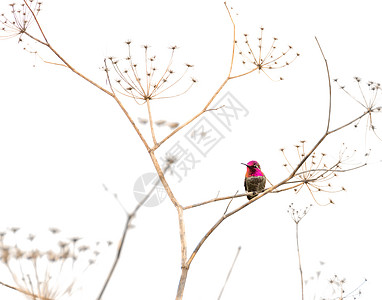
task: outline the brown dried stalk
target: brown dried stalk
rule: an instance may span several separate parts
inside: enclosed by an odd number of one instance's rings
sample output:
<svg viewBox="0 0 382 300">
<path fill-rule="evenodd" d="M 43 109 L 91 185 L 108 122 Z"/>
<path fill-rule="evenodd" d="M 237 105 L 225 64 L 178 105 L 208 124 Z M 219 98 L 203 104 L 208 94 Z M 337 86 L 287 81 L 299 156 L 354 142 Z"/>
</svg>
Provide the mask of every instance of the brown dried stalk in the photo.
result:
<svg viewBox="0 0 382 300">
<path fill-rule="evenodd" d="M 126 220 L 124 228 L 118 246 L 117 250 L 116 255 L 111 268 L 108 275 L 98 296 L 96 300 L 101 300 L 102 297 L 108 285 L 116 267 L 119 261 L 120 255 L 121 255 L 125 240 L 128 229 L 131 228 L 131 222 L 136 216 L 139 210 L 145 203 L 149 198 L 155 190 L 159 184 L 159 179 L 153 186 L 152 188 L 142 200 L 142 201 L 138 203 L 132 213 L 128 213 L 124 207 L 123 207 L 119 201 L 118 196 L 114 194 L 115 199 L 119 202 L 126 215 Z M 164 174 L 170 169 L 173 161 L 168 158 L 166 167 L 164 169 Z M 104 186 L 105 190 L 109 190 Z"/>
<path fill-rule="evenodd" d="M 1 285 L 14 290 L 23 294 L 27 296 L 29 296 L 34 299 L 49 300 L 55 300 L 53 299 L 44 297 L 40 297 L 37 295 L 13 286 L 7 284 L 0 281 L 0 285 Z"/>
<path fill-rule="evenodd" d="M 237 250 L 237 252 L 234 259 L 230 269 L 228 273 L 224 284 L 219 295 L 217 300 L 220 300 L 221 298 L 228 281 L 230 277 L 232 271 L 239 255 L 241 250 L 241 249 L 240 245 Z"/>
<path fill-rule="evenodd" d="M 312 205 L 309 206 L 302 210 L 299 210 L 294 208 L 292 203 L 289 207 L 288 211 L 296 226 L 295 228 L 296 242 L 298 258 L 300 276 L 302 300 L 304 300 L 304 286 L 303 273 L 301 259 L 300 253 L 299 238 L 299 224 L 302 219 L 306 216 L 309 211 L 309 210 Z"/>
</svg>

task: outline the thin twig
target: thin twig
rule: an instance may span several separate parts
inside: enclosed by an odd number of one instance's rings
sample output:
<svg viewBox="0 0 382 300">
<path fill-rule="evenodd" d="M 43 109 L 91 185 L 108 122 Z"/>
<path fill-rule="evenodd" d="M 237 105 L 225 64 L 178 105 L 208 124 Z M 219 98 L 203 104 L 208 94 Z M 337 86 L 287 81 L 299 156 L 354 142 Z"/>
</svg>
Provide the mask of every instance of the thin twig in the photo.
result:
<svg viewBox="0 0 382 300">
<path fill-rule="evenodd" d="M 330 123 L 331 117 L 331 110 L 332 104 L 331 106 L 332 101 L 331 88 L 331 82 L 329 70 L 328 64 L 325 56 L 318 40 L 316 36 L 315 39 L 317 43 L 324 60 L 327 72 L 328 81 L 329 89 L 329 106 L 328 119 L 326 132 L 330 131 L 329 130 Z"/>
<path fill-rule="evenodd" d="M 7 284 L 0 281 L 0 284 L 6 287 L 14 290 L 24 294 L 28 296 L 35 298 L 33 299 L 50 300 L 55 300 L 53 299 L 48 298 L 44 297 L 41 297 L 37 295 L 23 290 Z"/>
<path fill-rule="evenodd" d="M 238 257 L 241 249 L 241 246 L 239 246 L 233 262 L 231 267 L 228 273 L 224 284 L 219 295 L 217 300 L 220 300 L 226 286 L 232 271 Z"/>
<path fill-rule="evenodd" d="M 158 144 L 157 143 L 155 136 L 155 134 L 153 124 L 151 109 L 150 103 L 150 99 L 146 99 L 148 113 L 149 121 L 151 132 L 152 137 L 154 145 Z"/>
<path fill-rule="evenodd" d="M 25 4 L 28 8 L 31 13 L 32 13 L 33 17 L 37 24 L 41 33 L 44 38 L 44 39 L 46 42 L 46 44 L 50 44 L 49 43 L 41 27 L 35 14 L 34 15 L 34 11 L 31 9 L 26 0 L 23 0 Z"/>
<path fill-rule="evenodd" d="M 111 93 L 107 91 L 110 96 L 114 98 L 114 99 L 118 104 L 124 113 L 126 117 L 127 117 L 138 135 L 148 151 L 150 151 L 150 148 L 147 143 L 145 139 L 133 120 L 119 99 L 116 95 L 116 93 L 115 93 L 111 83 L 109 73 L 106 62 L 106 58 L 104 61 L 104 62 L 107 79 L 111 89 Z"/>
<path fill-rule="evenodd" d="M 215 111 L 220 109 L 226 106 L 224 105 L 222 105 L 216 108 L 212 108 L 205 110 L 208 111 Z"/>
<path fill-rule="evenodd" d="M 300 278 L 301 284 L 301 288 L 302 300 L 304 300 L 304 287 L 303 274 L 301 260 L 300 254 L 299 241 L 299 227 L 298 229 L 299 222 L 296 222 L 296 240 L 297 250 L 299 265 Z"/>
<path fill-rule="evenodd" d="M 350 296 L 356 291 L 360 289 L 362 285 L 364 285 L 367 281 L 366 277 L 363 282 L 356 288 L 352 290 L 352 291 L 348 293 L 343 297 L 344 299 Z"/>
<path fill-rule="evenodd" d="M 227 206 L 223 214 L 224 216 L 226 214 L 231 203 L 234 198 L 235 197 L 232 197 Z M 239 191 L 237 191 L 234 196 L 236 196 L 238 192 Z"/>
<path fill-rule="evenodd" d="M 124 207 L 121 204 L 118 198 L 114 194 L 114 196 L 123 209 L 126 215 L 126 220 L 125 224 L 120 241 L 118 246 L 116 255 L 114 261 L 107 277 L 99 294 L 97 298 L 97 300 L 101 300 L 102 297 L 107 287 L 116 267 L 119 261 L 119 260 L 123 247 L 127 232 L 130 227 L 131 222 L 134 218 L 139 210 L 149 198 L 156 189 L 160 182 L 159 178 L 154 184 L 150 191 L 149 191 L 143 199 L 139 202 L 135 208 L 132 213 L 128 213 Z M 169 164 L 165 167 L 164 172 L 165 172 L 170 168 Z"/>
<path fill-rule="evenodd" d="M 296 173 L 296 176 L 304 174 L 305 173 L 314 172 L 318 171 L 316 172 L 346 172 L 350 171 L 363 167 L 367 165 L 367 163 L 362 163 L 364 164 L 348 169 L 312 169 L 304 171 L 303 171 Z M 291 183 L 293 182 L 289 182 L 287 183 Z"/>
<path fill-rule="evenodd" d="M 217 198 L 212 199 L 210 200 L 195 204 L 183 207 L 184 210 L 190 209 L 196 207 L 211 203 L 223 200 L 225 200 L 233 198 L 237 198 L 247 196 L 252 196 L 253 194 L 253 192 L 248 192 L 250 193 L 245 193 L 239 194 L 235 193 L 235 195 L 228 196 Z"/>
</svg>

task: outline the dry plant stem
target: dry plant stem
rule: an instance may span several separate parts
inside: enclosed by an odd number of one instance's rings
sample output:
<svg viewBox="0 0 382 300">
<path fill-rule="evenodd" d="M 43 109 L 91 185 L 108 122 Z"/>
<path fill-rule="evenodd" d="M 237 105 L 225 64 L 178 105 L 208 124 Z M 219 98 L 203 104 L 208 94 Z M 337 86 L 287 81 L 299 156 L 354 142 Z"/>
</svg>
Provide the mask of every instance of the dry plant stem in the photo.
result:
<svg viewBox="0 0 382 300">
<path fill-rule="evenodd" d="M 157 143 L 156 138 L 155 139 L 155 134 L 154 130 L 152 117 L 150 103 L 150 99 L 146 99 L 147 106 L 149 119 L 150 126 L 152 138 L 153 139 L 154 147 Z"/>
<path fill-rule="evenodd" d="M 114 99 L 120 107 L 132 125 L 138 135 L 145 146 L 147 151 L 149 151 L 151 150 L 148 144 L 138 128 L 133 120 L 119 99 L 116 95 L 111 84 L 109 74 L 106 63 L 106 58 L 104 61 L 107 78 L 107 80 L 111 88 L 112 92 L 107 91 Z"/>
<path fill-rule="evenodd" d="M 41 297 L 37 295 L 23 290 L 7 284 L 0 281 L 0 285 L 1 285 L 14 290 L 24 294 L 28 296 L 35 298 L 33 299 L 50 300 L 54 300 L 49 298 L 43 297 Z"/>
<path fill-rule="evenodd" d="M 299 241 L 299 237 L 298 232 L 299 234 L 298 226 L 299 222 L 296 222 L 296 239 L 297 249 L 299 265 L 300 276 L 301 284 L 301 290 L 302 300 L 304 300 L 304 287 L 303 274 L 301 260 L 300 254 Z"/>
<path fill-rule="evenodd" d="M 31 13 L 32 13 L 33 17 L 37 24 L 42 35 L 43 35 L 44 39 L 48 45 L 47 37 L 46 39 L 46 37 L 38 21 L 37 22 L 37 18 L 33 10 L 31 9 L 26 0 L 23 0 L 23 1 L 28 8 Z"/>
<path fill-rule="evenodd" d="M 97 300 L 101 300 L 102 297 L 108 285 L 116 267 L 119 261 L 119 260 L 122 250 L 128 229 L 130 228 L 131 221 L 133 220 L 136 215 L 138 211 L 144 204 L 155 190 L 159 183 L 159 179 L 153 186 L 152 188 L 142 200 L 143 201 L 139 202 L 132 213 L 129 213 L 122 207 L 126 215 L 126 220 L 122 235 L 118 246 L 116 255 L 114 261 L 107 277 L 99 294 L 97 298 Z M 165 173 L 168 170 L 170 166 L 168 165 L 164 170 Z"/>
<path fill-rule="evenodd" d="M 238 75 L 228 77 L 230 78 L 228 79 L 233 79 L 241 77 L 249 74 L 259 69 L 259 67 L 257 67 L 249 71 Z"/>
<path fill-rule="evenodd" d="M 153 151 L 149 151 L 150 156 L 163 186 L 165 189 L 170 199 L 174 205 L 177 210 L 180 234 L 181 246 L 181 253 L 182 269 L 185 265 L 185 264 L 187 257 L 187 250 L 185 234 L 185 227 L 183 215 L 183 208 L 178 202 L 173 194 L 171 189 L 168 184 L 164 176 L 162 169 L 161 169 Z"/>
<path fill-rule="evenodd" d="M 218 297 L 218 300 L 220 300 L 223 293 L 226 285 L 228 281 L 235 264 L 240 252 L 241 248 L 240 246 L 239 246 L 235 257 L 231 267 L 228 273 L 224 284 Z"/>
<path fill-rule="evenodd" d="M 45 46 L 49 48 L 64 64 L 67 67 L 76 74 L 101 90 L 110 96 L 113 96 L 113 94 L 109 91 L 105 89 L 90 79 L 79 72 L 66 61 L 50 44 L 51 43 L 41 41 L 41 40 L 31 35 L 27 32 L 23 32 L 32 39 Z M 36 22 L 38 23 L 37 20 L 36 18 Z"/>
<path fill-rule="evenodd" d="M 232 202 L 234 198 L 235 197 L 232 197 L 227 206 L 223 214 L 224 216 L 228 210 L 230 205 Z M 238 192 L 239 191 L 237 191 L 234 196 L 236 196 Z"/>
<path fill-rule="evenodd" d="M 332 101 L 331 88 L 331 82 L 329 70 L 328 64 L 325 56 L 317 38 L 316 36 L 315 39 L 317 43 L 321 53 L 324 60 L 327 72 L 329 89 L 329 108 L 328 117 L 326 133 L 327 132 L 329 131 L 331 116 Z"/>
<path fill-rule="evenodd" d="M 316 172 L 316 171 L 320 172 L 324 172 L 324 174 L 327 172 L 336 172 L 334 173 L 341 172 L 346 172 L 350 171 L 363 167 L 367 165 L 367 163 L 365 163 L 361 165 L 351 168 L 347 169 L 333 169 L 333 168 L 338 166 L 338 163 L 331 168 L 327 169 L 311 169 L 306 171 L 302 171 L 296 174 L 296 176 L 306 173 L 312 172 Z M 295 181 L 298 182 L 302 182 L 300 181 Z M 291 183 L 293 182 L 288 182 Z"/>
<path fill-rule="evenodd" d="M 200 206 L 215 202 L 224 200 L 242 197 L 247 196 L 252 196 L 253 194 L 253 192 L 250 192 L 248 193 L 237 194 L 236 192 L 233 196 L 228 196 L 217 198 L 212 199 L 207 201 L 195 204 L 187 206 L 186 205 L 183 209 L 185 210 Z"/>
<path fill-rule="evenodd" d="M 357 287 L 350 292 L 346 294 L 343 298 L 345 299 L 350 296 L 356 291 L 360 289 L 362 285 L 364 285 L 367 281 L 366 277 L 363 282 Z"/>
</svg>

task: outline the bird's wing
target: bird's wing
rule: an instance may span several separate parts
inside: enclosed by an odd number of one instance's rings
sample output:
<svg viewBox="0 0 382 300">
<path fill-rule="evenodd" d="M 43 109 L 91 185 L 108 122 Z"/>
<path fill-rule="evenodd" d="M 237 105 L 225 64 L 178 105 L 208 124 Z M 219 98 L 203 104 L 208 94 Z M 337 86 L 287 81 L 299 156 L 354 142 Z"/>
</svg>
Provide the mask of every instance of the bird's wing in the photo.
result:
<svg viewBox="0 0 382 300">
<path fill-rule="evenodd" d="M 263 176 L 261 182 L 259 184 L 259 191 L 263 191 L 265 188 L 266 182 L 266 178 L 267 177 Z"/>
<path fill-rule="evenodd" d="M 264 189 L 266 181 L 265 177 L 261 176 L 256 176 L 258 177 L 252 177 L 248 178 L 246 183 L 247 187 L 247 191 L 254 192 L 259 193 L 257 192 L 261 192 Z"/>
</svg>

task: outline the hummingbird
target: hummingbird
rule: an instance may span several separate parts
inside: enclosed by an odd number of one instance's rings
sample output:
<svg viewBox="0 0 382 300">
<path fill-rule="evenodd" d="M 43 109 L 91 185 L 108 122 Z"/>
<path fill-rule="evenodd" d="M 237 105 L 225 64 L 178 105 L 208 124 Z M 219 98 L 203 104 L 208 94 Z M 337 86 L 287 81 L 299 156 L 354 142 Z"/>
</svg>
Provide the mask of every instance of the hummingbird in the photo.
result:
<svg viewBox="0 0 382 300">
<path fill-rule="evenodd" d="M 251 161 L 246 164 L 242 163 L 243 165 L 247 166 L 247 170 L 245 175 L 244 186 L 246 191 L 249 192 L 253 192 L 253 196 L 247 196 L 248 200 L 250 200 L 255 197 L 258 193 L 264 190 L 266 182 L 266 178 L 261 170 L 259 163 L 256 161 Z"/>
</svg>

